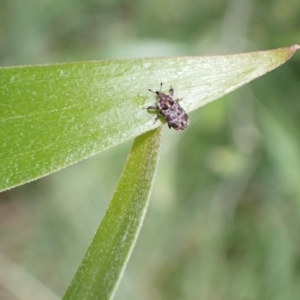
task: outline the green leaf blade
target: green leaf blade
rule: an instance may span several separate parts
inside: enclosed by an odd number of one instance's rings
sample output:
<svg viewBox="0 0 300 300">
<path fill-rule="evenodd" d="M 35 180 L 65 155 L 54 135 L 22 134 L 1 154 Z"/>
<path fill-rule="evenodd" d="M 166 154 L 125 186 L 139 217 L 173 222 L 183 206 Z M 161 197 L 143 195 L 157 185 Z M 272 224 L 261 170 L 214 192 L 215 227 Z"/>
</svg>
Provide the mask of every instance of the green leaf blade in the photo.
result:
<svg viewBox="0 0 300 300">
<path fill-rule="evenodd" d="M 128 260 L 131 253 L 144 218 L 157 167 L 161 137 L 161 128 L 146 133 L 136 139 L 133 146 L 117 188 L 99 228 L 96 233 L 83 261 L 73 279 L 63 299 L 65 300 L 70 299 L 94 299 L 111 299 L 111 298 Z"/>
<path fill-rule="evenodd" d="M 183 98 L 181 105 L 188 112 L 215 100 L 229 92 L 277 67 L 291 57 L 300 46 L 296 46 L 266 51 L 223 56 L 162 58 L 104 61 L 7 68 L 0 68 L 0 163 L 1 167 L 0 180 L 0 191 L 39 178 L 141 134 L 161 125 L 163 121 L 159 120 L 154 124 L 155 115 L 142 108 L 155 103 L 155 96 L 148 92 L 148 88 L 158 89 L 161 81 L 165 84 L 164 90 L 168 90 L 170 85 L 174 87 L 176 98 Z"/>
</svg>

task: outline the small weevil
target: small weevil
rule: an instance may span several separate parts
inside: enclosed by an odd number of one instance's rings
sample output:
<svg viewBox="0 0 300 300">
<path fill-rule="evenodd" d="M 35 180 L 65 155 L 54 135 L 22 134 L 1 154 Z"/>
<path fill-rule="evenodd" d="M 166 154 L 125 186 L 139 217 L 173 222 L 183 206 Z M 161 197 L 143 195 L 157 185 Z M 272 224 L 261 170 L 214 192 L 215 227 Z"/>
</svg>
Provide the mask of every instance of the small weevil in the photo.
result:
<svg viewBox="0 0 300 300">
<path fill-rule="evenodd" d="M 169 128 L 173 128 L 176 130 L 184 130 L 189 124 L 189 117 L 181 106 L 178 102 L 181 99 L 174 99 L 173 97 L 174 93 L 174 89 L 170 86 L 169 95 L 165 94 L 161 92 L 162 86 L 162 82 L 160 85 L 160 90 L 155 92 L 149 88 L 149 91 L 155 93 L 157 96 L 157 106 L 150 106 L 146 109 L 154 110 L 158 110 L 160 111 L 154 122 L 155 123 L 160 116 L 163 116 L 167 122 Z"/>
</svg>

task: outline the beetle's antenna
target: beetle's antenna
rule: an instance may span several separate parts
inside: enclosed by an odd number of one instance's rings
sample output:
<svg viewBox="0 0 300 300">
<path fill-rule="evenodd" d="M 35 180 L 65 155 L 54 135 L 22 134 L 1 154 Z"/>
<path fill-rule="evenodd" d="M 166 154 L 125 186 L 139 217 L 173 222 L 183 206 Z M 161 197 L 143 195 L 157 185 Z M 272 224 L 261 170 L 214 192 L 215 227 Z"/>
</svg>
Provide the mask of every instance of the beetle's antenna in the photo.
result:
<svg viewBox="0 0 300 300">
<path fill-rule="evenodd" d="M 158 95 L 161 93 L 163 83 L 161 81 L 160 86 L 160 90 L 158 91 L 154 91 L 150 89 L 147 90 L 151 92 L 152 92 Z"/>
<path fill-rule="evenodd" d="M 158 95 L 159 95 L 160 91 L 154 91 L 150 89 L 147 90 L 149 91 Z"/>
</svg>

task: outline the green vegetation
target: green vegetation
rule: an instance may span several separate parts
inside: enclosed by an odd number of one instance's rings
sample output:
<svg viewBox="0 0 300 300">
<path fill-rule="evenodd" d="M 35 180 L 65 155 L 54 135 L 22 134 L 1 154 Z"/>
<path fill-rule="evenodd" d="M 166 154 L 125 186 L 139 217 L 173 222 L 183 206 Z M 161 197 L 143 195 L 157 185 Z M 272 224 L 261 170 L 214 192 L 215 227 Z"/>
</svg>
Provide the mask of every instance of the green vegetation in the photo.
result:
<svg viewBox="0 0 300 300">
<path fill-rule="evenodd" d="M 278 70 L 191 114 L 191 127 L 182 133 L 164 130 L 160 163 L 148 213 L 135 249 L 114 299 L 299 299 L 299 201 L 300 153 L 299 132 L 299 77 L 297 57 Z M 189 70 L 183 69 L 179 58 L 172 67 L 155 59 L 149 61 L 153 76 L 131 78 L 113 89 L 96 89 L 100 74 L 87 69 L 85 73 L 75 64 L 1 70 L 1 123 L 2 170 L 1 190 L 34 179 L 117 144 L 114 148 L 44 178 L 0 194 L 1 228 L 1 249 L 0 264 L 6 267 L 6 280 L 0 282 L 1 299 L 10 299 L 12 294 L 22 299 L 31 285 L 35 297 L 43 299 L 59 299 L 54 294 L 63 295 L 76 271 L 100 222 L 115 188 L 131 143 L 130 139 L 160 124 L 151 125 L 155 116 L 139 108 L 155 98 L 146 89 L 157 89 L 161 80 L 167 85 L 172 84 L 187 111 L 191 111 L 255 77 L 248 77 L 249 67 L 256 68 L 252 56 L 249 64 L 242 62 L 236 66 L 231 63 L 223 70 L 248 68 L 234 77 L 235 72 L 224 73 L 220 64 L 205 74 L 193 64 Z M 165 10 L 159 3 L 97 4 L 90 0 L 82 4 L 70 0 L 64 4 L 2 3 L 0 35 L 4 41 L 0 49 L 1 65 L 12 65 L 77 60 L 132 57 L 141 56 L 195 54 L 226 53 L 248 50 L 272 48 L 296 43 L 299 3 L 286 7 L 283 14 L 279 3 L 269 4 L 265 1 L 244 6 L 205 3 L 179 2 Z M 101 113 L 98 105 L 100 90 L 107 109 L 115 108 L 114 123 L 104 122 L 104 130 L 100 134 L 96 119 Z M 136 162 L 154 167 L 147 181 L 140 216 L 146 204 L 156 164 L 133 156 Z M 148 133 L 136 139 L 133 149 L 140 143 L 145 146 L 143 155 L 150 155 L 152 142 Z M 129 240 L 133 241 L 142 218 L 130 218 L 130 214 L 125 214 L 136 226 Z M 275 56 L 274 60 L 259 75 L 283 62 L 287 58 Z M 49 103 L 43 93 L 50 83 L 54 95 Z M 124 109 L 113 100 L 117 93 L 126 104 Z M 23 128 L 15 118 L 23 115 L 27 118 Z M 62 67 L 70 66 L 70 73 L 55 73 Z M 90 249 L 94 254 L 97 247 L 97 233 Z M 267 9 L 272 20 L 257 13 Z M 132 61 L 133 74 L 143 74 Z M 222 29 L 221 44 L 215 46 L 220 39 L 215 28 Z M 13 89 L 7 82 L 12 77 L 17 83 Z M 131 246 L 123 252 L 123 264 Z M 60 74 L 70 74 L 63 83 Z M 93 274 L 98 270 L 96 263 L 92 262 Z M 56 96 L 62 91 L 63 103 Z M 132 182 L 130 167 L 127 179 Z M 15 164 L 14 157 L 22 163 Z M 119 74 L 112 71 L 110 77 Z M 8 118 L 8 110 L 14 118 Z M 97 63 L 88 63 L 93 68 Z M 56 71 L 47 73 L 52 68 Z"/>
</svg>

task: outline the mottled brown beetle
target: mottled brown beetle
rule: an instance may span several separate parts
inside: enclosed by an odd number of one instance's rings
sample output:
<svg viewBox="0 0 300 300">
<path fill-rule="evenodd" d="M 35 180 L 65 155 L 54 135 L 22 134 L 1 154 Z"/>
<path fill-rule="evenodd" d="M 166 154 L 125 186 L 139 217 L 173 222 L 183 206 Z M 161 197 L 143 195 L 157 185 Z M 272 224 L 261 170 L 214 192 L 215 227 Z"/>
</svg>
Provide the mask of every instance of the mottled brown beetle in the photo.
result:
<svg viewBox="0 0 300 300">
<path fill-rule="evenodd" d="M 181 106 L 178 102 L 181 99 L 174 99 L 173 97 L 174 93 L 174 89 L 170 86 L 169 95 L 165 94 L 161 92 L 162 86 L 162 82 L 160 85 L 160 90 L 155 92 L 149 88 L 149 91 L 155 93 L 157 96 L 157 106 L 148 106 L 147 109 L 156 110 L 160 111 L 154 122 L 155 123 L 160 116 L 163 116 L 167 122 L 169 128 L 173 128 L 176 130 L 184 130 L 189 124 L 189 117 Z"/>
</svg>

